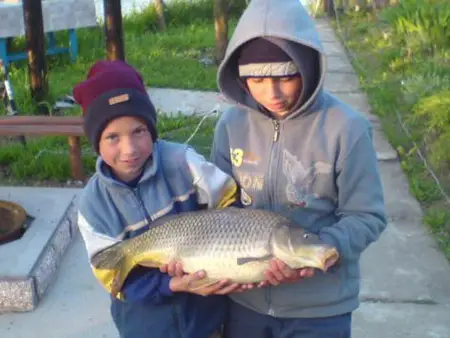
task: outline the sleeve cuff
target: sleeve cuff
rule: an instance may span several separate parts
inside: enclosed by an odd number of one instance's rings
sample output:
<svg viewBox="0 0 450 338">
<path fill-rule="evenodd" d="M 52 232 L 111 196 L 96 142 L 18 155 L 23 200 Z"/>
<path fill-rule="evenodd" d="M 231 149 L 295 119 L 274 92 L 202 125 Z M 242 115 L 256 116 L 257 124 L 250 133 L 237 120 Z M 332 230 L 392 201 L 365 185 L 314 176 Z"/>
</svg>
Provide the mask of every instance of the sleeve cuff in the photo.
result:
<svg viewBox="0 0 450 338">
<path fill-rule="evenodd" d="M 160 288 L 160 294 L 163 296 L 172 296 L 173 294 L 173 293 L 169 286 L 171 278 L 173 278 L 166 274 L 163 274 L 161 279 Z"/>
<path fill-rule="evenodd" d="M 340 258 L 341 260 L 342 256 L 342 251 L 339 245 L 339 244 L 333 236 L 327 232 L 320 232 L 319 235 L 320 240 L 329 245 L 335 248 L 337 248 L 336 249 L 341 257 Z"/>
</svg>

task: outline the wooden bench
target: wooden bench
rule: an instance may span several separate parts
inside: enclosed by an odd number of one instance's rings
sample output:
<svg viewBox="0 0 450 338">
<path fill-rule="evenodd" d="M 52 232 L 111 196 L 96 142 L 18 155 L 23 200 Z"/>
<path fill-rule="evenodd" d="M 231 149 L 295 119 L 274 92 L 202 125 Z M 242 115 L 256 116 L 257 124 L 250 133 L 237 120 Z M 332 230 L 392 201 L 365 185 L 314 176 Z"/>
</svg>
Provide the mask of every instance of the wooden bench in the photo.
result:
<svg viewBox="0 0 450 338">
<path fill-rule="evenodd" d="M 81 156 L 81 147 L 80 143 L 81 138 L 84 134 L 83 127 L 83 117 L 49 116 L 2 116 L 0 119 L 0 135 L 7 136 L 18 136 L 22 135 L 29 136 L 68 136 L 68 146 L 71 171 L 72 178 L 76 180 L 85 180 L 84 171 Z"/>
</svg>

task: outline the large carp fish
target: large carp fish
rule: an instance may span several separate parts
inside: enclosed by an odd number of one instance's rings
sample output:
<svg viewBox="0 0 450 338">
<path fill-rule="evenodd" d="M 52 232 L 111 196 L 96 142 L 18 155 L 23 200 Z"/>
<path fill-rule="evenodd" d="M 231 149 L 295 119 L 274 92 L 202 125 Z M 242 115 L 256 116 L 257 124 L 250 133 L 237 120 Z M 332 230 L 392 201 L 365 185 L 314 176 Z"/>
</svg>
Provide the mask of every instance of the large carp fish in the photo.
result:
<svg viewBox="0 0 450 338">
<path fill-rule="evenodd" d="M 185 273 L 192 273 L 203 269 L 206 273 L 206 278 L 202 279 L 198 287 L 208 285 L 220 280 L 227 279 L 237 283 L 253 283 L 263 281 L 265 271 L 269 266 L 269 261 L 274 258 L 282 260 L 291 268 L 296 269 L 306 267 L 316 268 L 326 272 L 328 260 L 335 260 L 339 257 L 337 250 L 320 241 L 317 235 L 308 232 L 281 215 L 263 210 L 228 207 L 220 210 L 207 210 L 183 213 L 178 215 L 162 217 L 154 221 L 149 230 L 135 237 L 121 241 L 97 253 L 91 260 L 93 267 L 104 276 L 108 275 L 111 283 L 108 287 L 115 297 L 118 293 L 131 270 L 138 265 L 157 268 L 174 260 L 182 262 Z"/>
</svg>

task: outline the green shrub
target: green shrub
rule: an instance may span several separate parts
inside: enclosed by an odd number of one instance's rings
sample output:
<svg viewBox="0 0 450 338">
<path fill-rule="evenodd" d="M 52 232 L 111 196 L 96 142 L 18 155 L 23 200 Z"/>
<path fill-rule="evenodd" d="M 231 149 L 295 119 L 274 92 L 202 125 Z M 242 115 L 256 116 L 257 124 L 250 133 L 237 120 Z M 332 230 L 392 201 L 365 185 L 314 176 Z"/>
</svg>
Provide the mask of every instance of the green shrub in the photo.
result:
<svg viewBox="0 0 450 338">
<path fill-rule="evenodd" d="M 418 48 L 423 51 L 436 50 L 450 46 L 450 2 L 446 0 L 401 0 L 397 6 L 389 7 L 384 10 L 382 15 L 385 20 L 393 26 L 398 36 L 408 48 L 414 49 Z"/>
<path fill-rule="evenodd" d="M 424 97 L 413 107 L 414 118 L 419 121 L 417 128 L 418 128 L 422 135 L 424 143 L 428 145 L 428 155 L 434 167 L 440 170 L 450 170 L 450 87 L 448 88 L 429 96 Z"/>
</svg>

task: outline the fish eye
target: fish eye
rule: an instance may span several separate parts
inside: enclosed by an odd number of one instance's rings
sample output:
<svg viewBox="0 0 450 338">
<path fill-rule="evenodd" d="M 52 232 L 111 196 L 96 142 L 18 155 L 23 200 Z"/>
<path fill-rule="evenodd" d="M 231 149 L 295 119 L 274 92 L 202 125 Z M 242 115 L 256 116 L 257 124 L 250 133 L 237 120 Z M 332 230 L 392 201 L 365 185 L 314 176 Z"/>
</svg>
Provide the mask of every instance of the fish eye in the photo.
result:
<svg viewBox="0 0 450 338">
<path fill-rule="evenodd" d="M 306 239 L 310 238 L 309 237 L 309 235 L 310 234 L 307 233 L 303 234 L 303 238 Z"/>
</svg>

